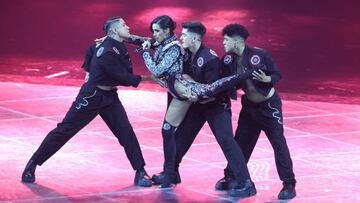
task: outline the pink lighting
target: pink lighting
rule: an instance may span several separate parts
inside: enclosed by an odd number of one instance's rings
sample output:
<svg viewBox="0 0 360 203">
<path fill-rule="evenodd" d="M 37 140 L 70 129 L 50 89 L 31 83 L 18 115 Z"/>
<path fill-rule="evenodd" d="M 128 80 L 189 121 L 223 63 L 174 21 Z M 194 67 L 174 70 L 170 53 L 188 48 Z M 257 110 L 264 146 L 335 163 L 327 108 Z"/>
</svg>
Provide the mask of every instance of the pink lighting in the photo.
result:
<svg viewBox="0 0 360 203">
<path fill-rule="evenodd" d="M 21 202 L 151 202 L 157 203 L 168 202 L 242 202 L 246 203 L 269 202 L 279 202 L 277 195 L 283 185 L 278 176 L 272 146 L 262 132 L 248 165 L 251 176 L 255 183 L 258 193 L 253 197 L 241 199 L 232 198 L 224 192 L 214 190 L 215 182 L 221 178 L 227 162 L 209 126 L 205 124 L 181 163 L 180 170 L 182 182 L 172 190 L 161 190 L 156 186 L 142 188 L 133 186 L 134 173 L 122 148 L 102 119 L 98 117 L 82 130 L 45 164 L 37 169 L 36 184 L 24 184 L 20 182 L 21 174 L 29 158 L 50 130 L 62 120 L 84 81 L 85 71 L 81 68 L 86 49 L 95 39 L 105 35 L 102 29 L 104 20 L 113 16 L 122 16 L 129 26 L 131 33 L 144 36 L 151 36 L 150 23 L 156 16 L 167 14 L 177 22 L 176 34 L 180 38 L 182 21 L 200 20 L 208 28 L 203 42 L 221 57 L 224 55 L 222 28 L 229 23 L 239 23 L 245 25 L 250 33 L 247 44 L 268 50 L 282 74 L 282 81 L 275 87 L 282 99 L 285 134 L 293 160 L 297 181 L 297 197 L 289 202 L 344 203 L 360 202 L 360 58 L 360 0 L 348 0 L 314 1 L 310 0 L 206 0 L 153 1 L 97 0 L 2 0 L 0 4 L 1 47 L 0 52 L 0 203 Z M 167 103 L 167 92 L 157 84 L 144 81 L 138 88 L 118 87 L 118 93 L 139 141 L 146 164 L 145 168 L 150 176 L 163 170 L 162 124 Z M 140 54 L 133 53 L 135 46 L 127 45 L 135 74 L 149 75 Z M 232 102 L 232 123 L 235 130 L 242 105 L 239 99 Z"/>
</svg>

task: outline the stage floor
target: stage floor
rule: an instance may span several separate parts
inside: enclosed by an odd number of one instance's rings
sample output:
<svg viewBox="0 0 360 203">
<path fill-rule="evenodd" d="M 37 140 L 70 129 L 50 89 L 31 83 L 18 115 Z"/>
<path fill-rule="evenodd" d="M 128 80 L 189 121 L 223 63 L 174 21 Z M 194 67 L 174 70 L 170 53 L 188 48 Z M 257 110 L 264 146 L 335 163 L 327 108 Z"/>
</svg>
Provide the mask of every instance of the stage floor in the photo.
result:
<svg viewBox="0 0 360 203">
<path fill-rule="evenodd" d="M 20 182 L 21 173 L 27 161 L 48 132 L 62 119 L 78 92 L 78 87 L 68 86 L 42 85 L 8 82 L 0 82 L 0 202 L 157 202 L 278 202 L 277 195 L 282 186 L 277 174 L 272 148 L 266 138 L 262 133 L 248 166 L 258 191 L 257 195 L 249 198 L 241 199 L 232 198 L 223 193 L 214 190 L 214 183 L 223 176 L 223 171 L 226 161 L 208 126 L 204 126 L 190 150 L 185 157 L 180 168 L 182 182 L 172 190 L 161 190 L 154 186 L 148 189 L 132 186 L 134 173 L 126 157 L 123 149 L 102 120 L 98 117 L 71 140 L 57 153 L 42 166 L 37 168 L 37 184 L 24 184 Z M 290 202 L 337 202 L 360 202 L 360 105 L 291 100 L 283 99 L 285 133 L 292 157 L 297 181 L 297 197 Z M 153 174 L 161 171 L 163 162 L 161 127 L 166 106 L 166 93 L 160 90 L 152 91 L 152 85 L 144 84 L 139 90 L 127 88 L 118 90 L 120 99 L 124 105 L 141 145 L 148 173 Z M 241 105 L 237 100 L 233 105 L 233 123 L 235 128 Z"/>
</svg>

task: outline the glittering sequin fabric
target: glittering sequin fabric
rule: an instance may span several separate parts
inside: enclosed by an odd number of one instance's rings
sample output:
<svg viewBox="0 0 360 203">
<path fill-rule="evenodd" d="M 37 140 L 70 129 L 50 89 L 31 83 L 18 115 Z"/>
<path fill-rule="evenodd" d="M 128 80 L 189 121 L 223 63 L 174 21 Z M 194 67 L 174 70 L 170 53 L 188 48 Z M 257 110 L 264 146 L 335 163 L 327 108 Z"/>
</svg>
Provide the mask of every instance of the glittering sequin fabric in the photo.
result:
<svg viewBox="0 0 360 203">
<path fill-rule="evenodd" d="M 163 41 L 160 45 L 156 47 L 152 58 L 149 51 L 145 51 L 142 55 L 146 66 L 151 73 L 158 79 L 161 85 L 168 89 L 171 84 L 176 74 L 181 74 L 183 70 L 183 56 L 184 52 L 182 48 L 175 35 Z"/>
</svg>

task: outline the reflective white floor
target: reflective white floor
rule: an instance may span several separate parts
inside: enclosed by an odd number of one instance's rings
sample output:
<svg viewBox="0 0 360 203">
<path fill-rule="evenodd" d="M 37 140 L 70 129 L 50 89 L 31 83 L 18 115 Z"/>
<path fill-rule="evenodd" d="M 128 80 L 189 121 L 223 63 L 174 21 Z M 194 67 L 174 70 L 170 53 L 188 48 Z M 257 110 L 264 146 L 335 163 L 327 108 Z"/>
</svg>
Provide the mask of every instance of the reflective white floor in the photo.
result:
<svg viewBox="0 0 360 203">
<path fill-rule="evenodd" d="M 282 186 L 277 174 L 271 146 L 263 134 L 259 140 L 248 166 L 258 192 L 256 196 L 239 200 L 229 197 L 226 193 L 214 191 L 214 184 L 221 177 L 226 161 L 208 126 L 204 127 L 182 163 L 180 169 L 182 183 L 172 190 L 160 190 L 154 186 L 150 188 L 139 188 L 132 185 L 134 174 L 122 148 L 101 119 L 97 118 L 71 140 L 56 154 L 42 166 L 37 168 L 37 184 L 24 184 L 20 182 L 21 173 L 26 163 L 47 133 L 62 119 L 77 93 L 79 87 L 26 84 L 0 82 L 0 202 L 238 202 L 278 202 L 277 195 Z M 290 202 L 360 202 L 360 105 L 283 100 L 285 132 L 292 156 L 297 180 L 297 197 Z M 150 175 L 161 171 L 163 159 L 161 133 L 161 128 L 166 102 L 166 94 L 162 91 L 151 92 L 152 87 L 145 84 L 140 90 L 130 89 L 120 89 L 118 92 L 139 140 L 146 163 L 146 169 Z M 241 107 L 240 102 L 233 102 L 233 124 L 236 125 L 238 114 Z"/>
</svg>

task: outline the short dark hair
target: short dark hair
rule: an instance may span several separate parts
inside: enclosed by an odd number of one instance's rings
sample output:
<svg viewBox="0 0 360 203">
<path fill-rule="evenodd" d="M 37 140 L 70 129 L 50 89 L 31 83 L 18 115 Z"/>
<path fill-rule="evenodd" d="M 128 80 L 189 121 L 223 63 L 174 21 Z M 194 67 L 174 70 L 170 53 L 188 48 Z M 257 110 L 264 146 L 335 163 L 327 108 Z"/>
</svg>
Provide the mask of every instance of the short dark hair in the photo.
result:
<svg viewBox="0 0 360 203">
<path fill-rule="evenodd" d="M 202 38 L 205 35 L 206 31 L 206 27 L 199 21 L 191 21 L 189 22 L 184 22 L 182 23 L 182 27 L 189 30 L 191 32 L 196 33 L 200 35 Z"/>
<path fill-rule="evenodd" d="M 176 27 L 176 22 L 172 20 L 172 18 L 167 15 L 161 15 L 152 20 L 151 24 L 150 25 L 150 31 L 153 32 L 152 27 L 152 25 L 156 23 L 157 24 L 159 25 L 161 29 L 165 29 L 169 28 L 171 34 L 172 34 Z"/>
<path fill-rule="evenodd" d="M 114 16 L 116 17 L 112 17 L 108 19 L 104 22 L 103 29 L 104 32 L 107 33 L 108 33 L 109 30 L 111 26 L 115 23 L 120 19 L 122 18 L 119 16 Z"/>
<path fill-rule="evenodd" d="M 242 37 L 245 41 L 248 38 L 249 34 L 248 30 L 242 25 L 238 24 L 228 24 L 223 28 L 222 33 L 224 35 L 229 35 L 227 36 L 232 37 L 236 35 Z"/>
</svg>

